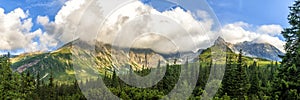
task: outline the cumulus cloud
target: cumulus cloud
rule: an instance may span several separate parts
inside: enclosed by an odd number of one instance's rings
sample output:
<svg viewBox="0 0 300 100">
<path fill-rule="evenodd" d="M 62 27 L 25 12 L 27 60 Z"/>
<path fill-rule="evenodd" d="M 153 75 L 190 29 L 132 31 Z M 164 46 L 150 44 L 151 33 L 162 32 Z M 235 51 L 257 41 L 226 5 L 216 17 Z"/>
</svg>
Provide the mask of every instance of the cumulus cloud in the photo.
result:
<svg viewBox="0 0 300 100">
<path fill-rule="evenodd" d="M 97 31 L 98 26 L 101 20 L 101 15 L 100 8 L 94 0 L 70 0 L 65 3 L 65 4 L 60 10 L 56 16 L 55 17 L 55 21 L 53 21 L 46 23 L 45 22 L 49 21 L 44 17 L 40 17 L 39 22 L 44 25 L 44 27 L 47 33 L 55 38 L 62 44 L 70 42 L 79 37 L 82 39 L 85 37 L 94 37 L 96 36 L 91 36 L 91 34 L 95 35 Z M 92 10 L 85 10 L 88 8 L 95 8 Z"/>
<path fill-rule="evenodd" d="M 247 41 L 251 41 L 259 43 L 268 43 L 274 46 L 283 52 L 284 52 L 284 46 L 285 42 L 277 37 L 278 34 L 279 36 L 283 28 L 279 25 L 266 25 L 258 26 L 258 28 L 253 28 L 252 25 L 249 24 L 244 22 L 235 22 L 237 23 L 228 24 L 223 27 L 221 31 L 220 31 L 225 40 L 231 43 L 237 43 Z"/>
<path fill-rule="evenodd" d="M 179 47 L 179 51 L 189 51 L 201 48 L 203 49 L 208 47 L 211 45 L 211 41 L 217 38 L 217 34 L 213 32 L 212 27 L 214 23 L 213 19 L 211 19 L 208 13 L 200 10 L 195 14 L 189 11 L 186 11 L 180 8 L 177 8 L 163 12 L 160 12 L 155 9 L 140 2 L 134 2 L 126 5 L 113 12 L 113 13 L 106 21 L 105 25 L 103 29 L 99 34 L 101 36 L 99 40 L 110 43 L 114 43 L 114 38 L 120 35 L 125 34 L 132 34 L 124 36 L 123 40 L 118 38 L 119 43 L 118 41 L 117 45 L 127 46 L 131 44 L 123 44 L 124 42 L 129 41 L 149 32 L 152 32 L 153 34 L 162 36 L 163 38 L 158 39 L 156 38 L 150 38 L 154 36 L 150 36 L 148 38 L 142 38 L 146 40 L 138 39 L 141 41 L 149 41 L 149 39 L 153 40 L 151 47 L 141 44 L 145 42 L 140 42 L 140 44 L 134 46 L 137 48 L 151 48 L 156 50 L 160 52 L 165 52 L 172 51 L 167 49 L 173 49 L 169 42 L 174 42 L 173 44 Z M 161 50 L 162 47 L 170 47 L 163 49 L 166 51 Z M 153 47 L 153 45 L 157 45 L 157 48 Z M 202 20 L 196 20 L 196 17 L 200 19 Z M 165 41 L 167 37 L 170 40 Z M 142 21 L 137 19 L 142 18 Z M 130 23 L 130 26 L 127 24 Z"/>
<path fill-rule="evenodd" d="M 96 39 L 105 43 L 115 44 L 116 40 L 118 43 L 115 45 L 126 46 L 131 46 L 141 48 L 151 48 L 161 52 L 172 52 L 167 48 L 172 49 L 176 48 L 170 44 L 179 43 L 174 45 L 182 45 L 186 46 L 183 51 L 186 50 L 196 49 L 192 45 L 188 46 L 180 43 L 189 44 L 191 41 L 198 48 L 204 49 L 212 45 L 214 41 L 221 33 L 225 40 L 232 43 L 236 43 L 246 41 L 253 41 L 261 43 L 268 43 L 273 45 L 283 51 L 283 46 L 284 42 L 277 37 L 282 29 L 282 27 L 278 25 L 263 25 L 253 29 L 253 25 L 243 22 L 238 22 L 225 25 L 220 31 L 214 30 L 213 27 L 216 22 L 211 17 L 206 11 L 199 10 L 196 12 L 185 11 L 179 8 L 163 12 L 160 12 L 153 8 L 138 1 L 131 2 L 128 4 L 123 4 L 124 0 L 104 0 L 101 2 L 94 0 L 69 0 L 62 8 L 55 17 L 55 21 L 51 22 L 50 23 L 48 17 L 38 17 L 38 22 L 43 25 L 48 35 L 57 39 L 62 43 L 66 43 L 78 38 L 89 41 L 90 40 Z M 124 44 L 128 40 L 140 41 L 132 44 Z M 157 19 L 157 16 L 163 16 L 166 18 Z M 144 36 L 142 35 L 152 33 L 148 36 Z M 175 25 L 173 24 L 169 27 L 170 23 L 175 23 Z M 123 35 L 125 36 L 121 38 L 117 38 Z M 163 49 L 158 47 L 167 47 Z M 148 16 L 150 15 L 158 15 L 156 16 Z M 122 4 L 122 6 L 117 6 Z"/>
<path fill-rule="evenodd" d="M 26 37 L 33 39 L 33 38 L 37 38 L 37 37 L 39 38 L 38 41 L 33 41 L 32 39 L 32 43 L 26 46 L 27 51 L 47 51 L 51 49 L 52 48 L 56 47 L 58 45 L 58 41 L 55 39 L 56 38 L 44 32 L 40 29 L 37 30 L 27 35 L 29 36 Z"/>
<path fill-rule="evenodd" d="M 279 25 L 263 25 L 261 26 L 257 29 L 258 34 L 259 33 L 268 34 L 268 35 L 275 36 L 280 34 L 281 32 L 282 30 L 283 32 L 283 28 Z"/>
<path fill-rule="evenodd" d="M 55 23 L 58 24 L 62 24 L 66 23 L 67 16 L 68 18 L 69 16 L 70 15 L 75 11 L 81 8 L 81 4 L 82 6 L 85 2 L 85 0 L 71 0 L 67 2 L 66 1 L 65 6 L 62 7 L 61 10 L 60 10 L 55 18 Z"/>
<path fill-rule="evenodd" d="M 37 22 L 42 25 L 45 25 L 49 23 L 49 18 L 46 16 L 38 16 L 37 18 Z"/>
<path fill-rule="evenodd" d="M 48 49 L 44 44 L 43 42 L 37 43 L 39 42 L 32 40 L 38 36 L 40 41 L 50 37 L 42 36 L 47 34 L 42 34 L 42 31 L 40 30 L 35 31 L 31 32 L 31 29 L 33 25 L 32 20 L 31 18 L 28 18 L 29 14 L 29 11 L 26 11 L 26 12 L 19 8 L 16 9 L 6 14 L 4 13 L 4 9 L 0 8 L 0 49 L 3 50 L 19 50 L 21 49 L 25 51 L 26 52 L 30 52 L 44 50 L 48 50 Z M 56 46 L 54 45 L 53 45 L 51 46 Z"/>
<path fill-rule="evenodd" d="M 29 44 L 28 38 L 26 38 L 26 34 L 23 34 L 24 30 L 25 32 L 29 30 L 31 30 L 30 29 L 32 25 L 30 21 L 32 20 L 30 19 L 26 19 L 28 15 L 22 9 L 18 8 L 14 10 L 7 14 L 4 13 L 4 9 L 0 8 L 0 30 L 0 40 L 1 44 L 0 49 L 8 50 L 15 49 L 23 48 L 25 45 Z M 23 23 L 19 20 L 21 19 L 25 19 L 25 21 Z"/>
<path fill-rule="evenodd" d="M 220 31 L 222 34 L 222 38 L 223 36 L 225 40 L 231 43 L 237 43 L 245 41 L 251 41 L 258 37 L 258 36 L 259 35 L 254 32 L 247 30 L 245 30 L 251 26 L 247 23 L 241 22 L 235 22 L 237 23 L 228 24 L 224 26 L 223 27 L 221 31 Z"/>
<path fill-rule="evenodd" d="M 48 19 L 44 17 L 39 17 L 37 21 L 45 26 L 46 32 L 54 36 L 60 40 L 60 42 L 65 43 L 69 42 L 77 38 L 84 40 L 91 40 L 96 39 L 102 42 L 107 43 L 114 44 L 114 41 L 117 40 L 122 43 L 121 40 L 125 41 L 129 39 L 134 39 L 138 38 L 145 33 L 155 33 L 159 38 L 151 38 L 154 36 L 146 36 L 138 40 L 142 43 L 142 41 L 154 41 L 152 45 L 161 45 L 156 47 L 169 47 L 165 45 L 170 45 L 170 43 L 175 41 L 176 45 L 183 45 L 187 47 L 182 47 L 182 51 L 201 48 L 205 48 L 212 44 L 210 41 L 217 38 L 216 33 L 212 31 L 212 27 L 214 23 L 210 16 L 207 12 L 199 10 L 197 13 L 187 12 L 180 8 L 177 8 L 173 10 L 162 12 L 160 12 L 150 6 L 144 4 L 139 1 L 135 1 L 125 5 L 123 5 L 115 10 L 116 6 L 107 6 L 110 5 L 119 5 L 123 2 L 116 0 L 103 0 L 106 2 L 99 2 L 92 0 L 83 0 L 79 2 L 76 0 L 71 0 L 66 2 L 65 6 L 62 8 L 56 16 L 54 22 L 48 22 Z M 144 45 L 139 44 L 129 45 L 138 48 L 150 48 L 155 49 L 162 52 L 168 52 L 167 48 L 164 51 L 158 48 L 151 47 Z M 131 35 L 127 35 L 122 38 L 117 37 L 121 35 L 119 33 L 126 34 L 123 32 L 119 32 L 124 30 Z M 165 43 L 166 39 L 170 39 L 168 43 Z M 115 44 L 121 46 L 129 46 L 127 45 Z M 196 20 L 196 16 L 197 17 L 202 20 Z M 169 26 L 172 22 L 173 27 Z M 136 20 L 142 17 L 142 20 Z M 191 45 L 185 45 L 182 43 L 189 44 Z M 154 16 L 147 16 L 149 15 L 156 15 Z M 109 10 L 114 12 L 108 12 Z M 158 16 L 164 16 L 162 17 L 156 17 Z M 127 24 L 131 22 L 131 25 Z M 179 28 L 173 28 L 175 27 L 181 27 Z"/>
</svg>

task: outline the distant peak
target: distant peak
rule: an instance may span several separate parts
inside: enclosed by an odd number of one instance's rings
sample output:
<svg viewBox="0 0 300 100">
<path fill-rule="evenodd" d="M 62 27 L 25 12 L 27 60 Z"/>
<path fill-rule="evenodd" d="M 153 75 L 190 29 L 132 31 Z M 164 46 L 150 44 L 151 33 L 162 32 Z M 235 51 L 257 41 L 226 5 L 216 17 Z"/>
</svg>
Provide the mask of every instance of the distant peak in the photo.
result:
<svg viewBox="0 0 300 100">
<path fill-rule="evenodd" d="M 262 43 L 254 41 L 242 41 L 244 42 L 235 43 L 238 44 L 245 44 L 249 45 L 253 44 L 264 45 L 269 45 L 274 46 L 272 44 L 265 42 L 266 43 Z"/>
<path fill-rule="evenodd" d="M 253 44 L 259 44 L 253 41 L 244 41 L 236 44 L 250 44 L 248 45 Z"/>
<path fill-rule="evenodd" d="M 215 41 L 215 44 L 226 44 L 226 42 L 222 37 L 218 37 Z"/>
<path fill-rule="evenodd" d="M 216 41 L 225 41 L 222 37 L 218 37 Z"/>
</svg>

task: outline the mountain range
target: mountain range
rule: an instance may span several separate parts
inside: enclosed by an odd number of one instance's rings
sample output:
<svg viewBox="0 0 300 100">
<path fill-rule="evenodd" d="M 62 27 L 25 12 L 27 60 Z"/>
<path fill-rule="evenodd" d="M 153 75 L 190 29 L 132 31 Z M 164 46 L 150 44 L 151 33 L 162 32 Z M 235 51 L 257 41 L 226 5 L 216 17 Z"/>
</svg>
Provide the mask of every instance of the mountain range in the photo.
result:
<svg viewBox="0 0 300 100">
<path fill-rule="evenodd" d="M 131 66 L 135 70 L 139 70 L 143 68 L 150 68 L 158 66 L 158 64 L 165 65 L 166 63 L 173 64 L 181 64 L 188 57 L 192 61 L 196 61 L 199 59 L 199 55 L 203 54 L 206 50 L 199 49 L 197 52 L 190 52 L 167 54 L 160 53 L 150 49 L 130 48 L 125 48 L 117 49 L 114 46 L 100 42 L 96 42 L 93 50 L 88 50 L 90 45 L 83 41 L 75 41 L 68 43 L 54 51 L 45 53 L 41 52 L 25 53 L 11 58 L 12 64 L 12 69 L 20 73 L 29 72 L 35 75 L 40 75 L 41 79 L 38 80 L 43 80 L 47 81 L 51 73 L 55 77 L 56 81 L 62 83 L 66 83 L 70 82 L 75 79 L 75 73 L 79 73 L 84 76 L 88 76 L 89 68 L 86 66 L 90 66 L 94 71 L 102 73 L 102 74 L 108 71 L 112 72 L 113 70 L 118 69 L 122 66 L 127 64 Z M 224 45 L 230 52 L 237 53 L 241 48 L 244 55 L 253 58 L 261 58 L 274 61 L 278 61 L 282 60 L 277 55 L 283 55 L 283 53 L 275 47 L 269 44 L 256 43 L 252 42 L 245 42 L 233 44 L 226 42 L 223 38 L 218 38 L 213 45 Z M 76 72 L 74 69 L 73 64 L 78 64 L 81 70 Z M 89 57 L 85 59 L 80 58 L 81 55 L 85 55 Z M 77 47 L 72 44 L 78 43 L 83 47 Z M 77 57 L 82 60 L 73 60 Z M 94 62 L 96 65 L 92 66 Z"/>
<path fill-rule="evenodd" d="M 284 55 L 284 53 L 274 46 L 270 44 L 266 43 L 257 43 L 250 41 L 245 41 L 240 43 L 234 44 L 228 43 L 230 42 L 225 42 L 225 40 L 221 38 L 219 38 L 215 41 L 220 41 L 225 43 L 223 44 L 227 44 L 225 45 L 230 48 L 233 52 L 238 53 L 239 53 L 239 50 L 242 50 L 243 55 L 254 58 L 260 58 L 275 61 L 281 61 L 280 55 Z"/>
</svg>

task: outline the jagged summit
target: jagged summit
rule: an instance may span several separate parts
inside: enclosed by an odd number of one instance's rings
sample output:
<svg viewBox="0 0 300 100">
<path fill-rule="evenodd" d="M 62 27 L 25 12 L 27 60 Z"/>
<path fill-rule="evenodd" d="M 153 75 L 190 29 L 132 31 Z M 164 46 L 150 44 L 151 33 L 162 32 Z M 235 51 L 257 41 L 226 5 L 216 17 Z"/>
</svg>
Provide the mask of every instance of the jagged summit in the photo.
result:
<svg viewBox="0 0 300 100">
<path fill-rule="evenodd" d="M 227 44 L 225 40 L 221 37 L 219 37 L 215 40 L 214 44 L 217 45 L 226 45 Z"/>
<path fill-rule="evenodd" d="M 281 61 L 281 57 L 280 59 L 279 55 L 284 55 L 284 53 L 282 52 L 274 46 L 270 44 L 266 43 L 258 43 L 246 41 L 244 42 L 243 42 L 235 44 L 234 45 L 231 49 L 236 52 L 238 52 L 238 50 L 242 49 L 245 54 L 244 55 L 252 57 L 264 58 L 270 60 L 277 61 Z"/>
<path fill-rule="evenodd" d="M 224 46 L 224 45 L 228 47 L 231 50 L 236 53 L 239 53 L 239 50 L 243 49 L 242 50 L 245 56 L 260 58 L 276 61 L 281 61 L 281 57 L 280 59 L 279 55 L 284 55 L 284 53 L 282 52 L 274 46 L 268 43 L 258 43 L 251 41 L 246 41 L 234 44 L 229 43 L 225 41 L 222 37 L 218 37 L 215 41 L 214 45 Z"/>
</svg>

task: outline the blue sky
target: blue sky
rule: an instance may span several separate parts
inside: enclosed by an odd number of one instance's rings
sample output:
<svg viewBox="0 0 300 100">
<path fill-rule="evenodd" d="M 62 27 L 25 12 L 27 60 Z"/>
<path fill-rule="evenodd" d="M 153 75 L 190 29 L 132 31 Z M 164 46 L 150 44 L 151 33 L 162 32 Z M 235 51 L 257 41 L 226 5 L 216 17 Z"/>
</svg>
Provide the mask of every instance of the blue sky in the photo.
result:
<svg viewBox="0 0 300 100">
<path fill-rule="evenodd" d="M 292 0 L 207 0 L 208 4 L 210 5 L 212 9 L 215 13 L 222 24 L 226 24 L 235 22 L 239 21 L 243 21 L 254 25 L 274 24 L 278 24 L 284 27 L 289 27 L 288 23 L 287 16 L 289 12 L 288 6 L 292 5 L 294 1 Z M 163 2 L 160 0 L 140 0 L 143 1 L 147 4 L 152 6 L 156 8 L 160 11 L 164 11 L 164 9 L 168 9 L 168 8 L 173 6 L 177 4 L 171 3 Z"/>
<path fill-rule="evenodd" d="M 289 25 L 288 26 L 287 16 L 289 12 L 288 6 L 292 5 L 293 4 L 293 0 L 208 0 L 209 3 L 215 12 L 221 22 L 221 23 L 225 24 L 234 22 L 239 21 L 243 21 L 254 25 L 273 24 L 278 24 L 284 27 L 288 27 Z"/>
<path fill-rule="evenodd" d="M 289 12 L 288 6 L 293 5 L 293 0 L 206 0 L 212 9 L 223 26 L 226 27 L 231 25 L 235 25 L 243 28 L 243 31 L 253 33 L 257 32 L 264 25 L 277 25 L 283 28 L 288 27 L 289 25 L 287 20 L 287 16 Z M 47 16 L 50 21 L 55 21 L 55 17 L 67 0 L 0 0 L 0 8 L 4 9 L 4 13 L 7 14 L 13 11 L 17 8 L 21 8 L 24 12 L 29 11 L 29 16 L 25 19 L 32 18 L 33 25 L 30 30 L 30 33 L 40 29 L 44 32 L 44 27 L 40 24 L 37 23 L 37 16 Z M 149 5 L 162 12 L 166 9 L 177 7 L 178 5 L 171 3 L 165 2 L 161 2 L 161 0 L 140 0 Z M 199 3 L 199 7 L 201 2 L 186 2 L 186 5 L 194 5 Z M 282 36 L 278 34 L 273 35 L 277 37 L 281 40 L 283 40 Z M 32 40 L 39 43 L 39 37 L 37 37 Z M 17 49 L 16 52 L 22 51 L 22 49 Z M 244 27 L 250 25 L 250 28 L 246 28 Z M 189 6 L 185 7 L 182 8 L 190 8 Z M 185 0 L 188 1 L 194 1 L 192 0 Z M 243 24 L 239 24 L 240 21 Z M 0 50 L 1 51 L 5 50 Z"/>
<path fill-rule="evenodd" d="M 37 16 L 48 16 L 51 21 L 54 21 L 54 19 L 57 13 L 61 8 L 64 4 L 66 0 L 0 0 L 0 8 L 4 8 L 5 9 L 5 13 L 8 13 L 12 11 L 17 8 L 20 8 L 24 10 L 25 11 L 29 11 L 29 17 L 33 19 L 33 23 L 36 23 L 36 20 Z M 33 31 L 39 28 L 42 28 L 41 25 L 35 24 L 34 25 L 31 31 Z"/>
<path fill-rule="evenodd" d="M 288 6 L 292 5 L 294 0 L 207 0 L 209 4 L 217 16 L 219 20 L 222 24 L 226 24 L 238 21 L 243 21 L 254 25 L 273 24 L 278 24 L 284 27 L 288 27 L 287 15 L 289 11 Z M 0 7 L 5 9 L 5 14 L 17 8 L 21 8 L 26 11 L 29 10 L 30 15 L 33 19 L 35 22 L 38 15 L 43 16 L 48 16 L 52 22 L 54 21 L 54 17 L 64 4 L 65 0 L 0 0 Z M 167 7 L 174 4 L 169 4 L 165 2 L 161 2 L 161 0 L 141 0 L 150 2 L 151 4 L 160 11 L 163 11 L 163 9 L 167 9 Z M 36 30 L 40 25 L 35 25 L 32 30 Z"/>
</svg>

